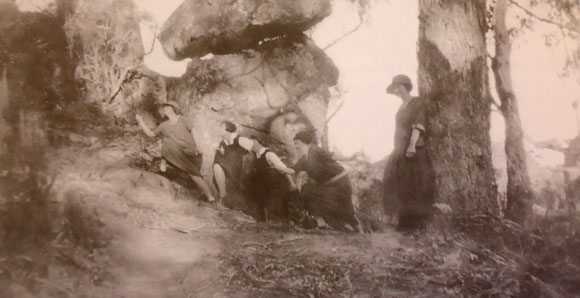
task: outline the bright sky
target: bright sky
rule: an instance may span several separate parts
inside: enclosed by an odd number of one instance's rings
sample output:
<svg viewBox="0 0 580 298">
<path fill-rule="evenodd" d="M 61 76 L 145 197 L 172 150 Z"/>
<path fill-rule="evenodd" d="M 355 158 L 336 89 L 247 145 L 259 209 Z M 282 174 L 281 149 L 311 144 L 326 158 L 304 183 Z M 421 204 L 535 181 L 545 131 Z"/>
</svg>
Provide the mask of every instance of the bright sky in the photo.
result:
<svg viewBox="0 0 580 298">
<path fill-rule="evenodd" d="M 344 95 L 345 105 L 330 124 L 330 135 L 331 145 L 348 154 L 361 149 L 368 154 L 373 161 L 380 160 L 392 150 L 395 114 L 401 100 L 384 92 L 386 86 L 392 77 L 398 73 L 408 73 L 416 86 L 416 74 L 417 68 L 416 45 L 418 30 L 418 12 L 417 1 L 399 0 L 377 2 L 372 8 L 370 24 L 361 27 L 358 31 L 327 51 L 341 71 L 340 85 L 347 91 Z M 557 73 L 562 68 L 563 47 L 546 48 L 543 40 L 536 32 L 519 37 L 512 54 L 512 69 L 514 88 L 519 101 L 521 118 L 526 134 L 535 141 L 553 138 L 570 138 L 576 135 L 576 124 L 571 104 L 574 99 L 579 99 L 580 89 L 574 78 L 560 78 Z M 324 21 L 316 30 L 314 38 L 321 46 L 327 44 L 328 35 L 336 36 L 357 24 L 356 16 L 346 19 L 340 15 L 348 15 L 349 7 L 335 7 L 333 15 Z M 492 140 L 499 141 L 503 139 L 503 120 L 499 114 L 495 113 L 492 117 Z M 343 31 L 341 23 L 349 23 Z"/>
<path fill-rule="evenodd" d="M 399 73 L 409 74 L 416 86 L 417 57 L 416 46 L 418 27 L 417 12 L 417 1 L 401 0 L 375 0 L 369 16 L 370 22 L 326 51 L 340 70 L 339 85 L 344 91 L 342 99 L 346 103 L 330 123 L 330 146 L 347 154 L 362 150 L 374 161 L 382 159 L 393 149 L 394 116 L 401 101 L 383 91 L 392 77 Z M 526 134 L 535 141 L 553 138 L 566 139 L 576 135 L 576 124 L 571 104 L 574 99 L 579 99 L 580 87 L 574 78 L 559 77 L 558 72 L 562 68 L 563 45 L 547 49 L 539 33 L 535 32 L 519 37 L 512 53 L 512 69 L 514 88 L 519 101 L 521 118 Z M 354 9 L 341 1 L 334 0 L 333 14 L 316 27 L 312 38 L 321 48 L 359 23 Z M 185 71 L 187 61 L 175 62 L 166 59 L 158 42 L 153 54 L 146 58 L 146 63 L 155 70 L 167 76 L 178 76 Z M 140 9 L 152 13 L 160 25 L 165 21 L 183 0 L 134 0 Z M 492 139 L 499 142 L 503 137 L 503 126 L 501 116 L 495 113 L 492 117 Z M 146 48 L 150 45 L 151 32 L 142 25 Z M 30 5 L 36 0 L 17 0 L 22 3 Z M 329 108 L 329 114 L 333 112 L 337 102 Z M 46 4 L 52 0 L 37 0 Z M 511 15 L 513 23 L 519 21 Z"/>
<path fill-rule="evenodd" d="M 362 150 L 370 156 L 373 161 L 382 159 L 392 148 L 394 114 L 399 104 L 398 100 L 383 93 L 390 78 L 398 73 L 407 73 L 415 81 L 417 64 L 415 54 L 418 22 L 416 18 L 417 8 L 415 1 L 408 1 L 379 2 L 371 11 L 369 18 L 371 22 L 362 26 L 357 32 L 344 39 L 331 48 L 327 52 L 340 70 L 340 87 L 345 91 L 342 98 L 329 107 L 329 114 L 333 112 L 340 101 L 344 100 L 344 105 L 330 123 L 330 141 L 333 148 L 348 154 Z M 318 45 L 322 47 L 358 24 L 358 18 L 352 6 L 337 0 L 333 9 L 333 14 L 316 27 L 313 38 Z M 155 49 L 147 64 L 164 75 L 179 76 L 187 63 L 178 63 L 159 59 L 163 56 L 160 45 L 156 44 Z M 140 9 L 151 12 L 160 24 L 169 17 L 171 8 L 178 6 L 181 0 L 163 1 L 170 4 L 162 10 L 157 10 L 159 1 L 154 0 L 141 0 L 137 2 Z M 152 35 L 147 30 L 141 30 L 146 40 Z"/>
<path fill-rule="evenodd" d="M 395 113 L 400 103 L 399 99 L 384 92 L 393 75 L 401 73 L 408 74 L 416 85 L 416 73 L 417 69 L 416 46 L 418 23 L 417 16 L 418 12 L 417 1 L 393 0 L 377 2 L 370 12 L 369 21 L 370 22 L 326 51 L 340 70 L 339 85 L 346 91 L 343 95 L 344 105 L 340 111 L 330 122 L 330 138 L 331 146 L 347 154 L 362 150 L 374 161 L 382 159 L 392 150 L 394 129 Z M 334 5 L 333 14 L 318 26 L 312 37 L 321 47 L 358 24 L 358 18 L 349 4 Z M 416 95 L 416 89 L 411 92 Z"/>
<path fill-rule="evenodd" d="M 395 114 L 401 100 L 383 92 L 392 77 L 399 73 L 409 74 L 416 86 L 416 74 L 417 68 L 416 45 L 418 30 L 418 12 L 417 1 L 402 0 L 376 1 L 370 12 L 369 21 L 354 33 L 326 51 L 340 70 L 339 86 L 344 92 L 342 98 L 330 106 L 329 114 L 333 112 L 340 100 L 344 100 L 344 105 L 330 123 L 330 141 L 333 148 L 347 154 L 362 150 L 374 161 L 382 159 L 392 150 Z M 526 134 L 535 141 L 553 138 L 572 138 L 576 132 L 576 125 L 571 103 L 580 92 L 578 84 L 571 78 L 560 78 L 557 73 L 561 68 L 562 48 L 546 48 L 538 33 L 520 37 L 513 50 L 512 62 L 514 87 L 520 103 L 521 118 Z M 332 15 L 317 26 L 313 34 L 314 41 L 321 47 L 358 25 L 358 18 L 352 7 L 342 1 L 335 1 Z M 165 1 L 161 11 L 157 0 L 139 0 L 139 6 L 155 14 L 161 23 L 170 15 L 171 7 L 177 7 L 181 0 Z M 492 119 L 492 139 L 497 142 L 503 139 L 503 120 L 499 114 L 493 114 Z M 174 68 L 169 62 L 157 62 L 166 69 L 185 69 L 178 62 Z M 162 70 L 168 75 L 179 75 L 180 71 Z"/>
</svg>

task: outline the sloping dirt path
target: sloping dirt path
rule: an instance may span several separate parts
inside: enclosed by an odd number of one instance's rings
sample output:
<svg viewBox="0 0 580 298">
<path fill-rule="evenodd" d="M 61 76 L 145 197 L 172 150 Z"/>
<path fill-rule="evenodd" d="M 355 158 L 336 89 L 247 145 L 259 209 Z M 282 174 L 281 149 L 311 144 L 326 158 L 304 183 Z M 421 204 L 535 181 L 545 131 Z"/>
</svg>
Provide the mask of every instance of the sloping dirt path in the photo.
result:
<svg viewBox="0 0 580 298">
<path fill-rule="evenodd" d="M 101 249 L 102 261 L 110 277 L 107 281 L 75 294 L 81 297 L 337 297 L 339 291 L 346 297 L 406 297 L 406 285 L 381 273 L 393 254 L 410 253 L 414 250 L 406 238 L 394 232 L 366 235 L 356 235 L 325 231 L 309 231 L 292 229 L 283 225 L 257 223 L 241 213 L 229 210 L 218 210 L 196 199 L 196 193 L 187 190 L 159 175 L 131 167 L 131 155 L 139 151 L 138 143 L 119 139 L 105 146 L 97 144 L 85 147 L 71 147 L 60 150 L 51 158 L 54 171 L 59 173 L 54 186 L 56 200 L 76 201 L 103 223 L 103 233 L 110 237 L 107 247 Z"/>
</svg>

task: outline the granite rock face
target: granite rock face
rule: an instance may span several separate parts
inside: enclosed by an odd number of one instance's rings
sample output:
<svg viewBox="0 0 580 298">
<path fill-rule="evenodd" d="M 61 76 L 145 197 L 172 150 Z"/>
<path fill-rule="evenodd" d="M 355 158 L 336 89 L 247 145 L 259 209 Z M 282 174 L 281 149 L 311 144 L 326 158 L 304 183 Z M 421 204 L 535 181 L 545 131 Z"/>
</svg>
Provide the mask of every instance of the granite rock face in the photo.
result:
<svg viewBox="0 0 580 298">
<path fill-rule="evenodd" d="M 309 128 L 321 133 L 325 123 L 329 95 L 328 88 L 336 84 L 338 77 L 338 70 L 329 58 L 304 35 L 294 37 L 270 42 L 259 50 L 250 50 L 244 53 L 214 56 L 211 60 L 194 59 L 188 66 L 187 72 L 180 78 L 166 78 L 167 98 L 179 102 L 186 114 L 194 118 L 198 125 L 195 130 L 200 134 L 197 139 L 201 150 L 210 160 L 204 162 L 205 168 L 210 167 L 213 154 L 220 137 L 218 130 L 219 123 L 224 120 L 230 120 L 241 126 L 247 133 L 260 136 L 266 143 L 280 145 L 280 154 L 292 157 L 293 135 L 301 129 Z"/>
<path fill-rule="evenodd" d="M 159 38 L 166 54 L 172 59 L 181 60 L 187 57 L 196 57 L 203 56 L 209 53 L 218 54 L 228 54 L 255 47 L 262 40 L 304 31 L 312 27 L 331 13 L 331 5 L 329 0 L 186 0 L 165 23 L 160 31 Z"/>
<path fill-rule="evenodd" d="M 222 135 L 218 124 L 224 120 L 234 121 L 241 129 L 243 135 L 257 137 L 284 159 L 287 164 L 293 163 L 297 154 L 294 151 L 293 138 L 296 133 L 305 129 L 313 129 L 320 135 L 324 129 L 328 103 L 330 96 L 328 88 L 336 84 L 338 77 L 338 70 L 325 53 L 303 34 L 297 34 L 286 38 L 264 43 L 257 49 L 234 54 L 217 55 L 207 61 L 195 57 L 188 66 L 187 72 L 180 78 L 166 78 L 168 99 L 177 101 L 183 109 L 186 116 L 194 120 L 195 125 L 194 133 L 198 147 L 204 156 L 202 174 L 210 179 L 215 151 Z M 223 202 L 229 206 L 245 206 L 243 195 L 230 194 L 235 202 Z M 283 195 L 286 190 L 281 186 L 278 198 Z"/>
</svg>

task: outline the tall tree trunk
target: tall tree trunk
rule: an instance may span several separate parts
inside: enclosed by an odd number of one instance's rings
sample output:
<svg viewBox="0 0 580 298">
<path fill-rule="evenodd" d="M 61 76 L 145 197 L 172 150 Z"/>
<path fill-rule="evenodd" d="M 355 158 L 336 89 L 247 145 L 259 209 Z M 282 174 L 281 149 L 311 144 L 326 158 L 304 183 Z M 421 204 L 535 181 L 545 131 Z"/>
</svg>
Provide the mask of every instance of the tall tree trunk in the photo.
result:
<svg viewBox="0 0 580 298">
<path fill-rule="evenodd" d="M 488 98 L 488 78 L 487 74 L 485 33 L 487 29 L 485 0 L 420 0 L 419 50 L 418 54 L 419 66 L 418 78 L 421 96 L 429 100 L 427 149 L 432 160 L 436 177 L 436 200 L 450 205 L 454 212 L 475 212 L 483 210 L 497 214 L 499 210 L 497 199 L 497 191 L 491 157 L 491 144 L 489 135 L 491 107 Z"/>
<path fill-rule="evenodd" d="M 497 0 L 493 15 L 495 43 L 495 56 L 492 61 L 492 68 L 495 79 L 497 92 L 501 102 L 500 109 L 505 121 L 505 150 L 507 158 L 507 174 L 508 178 L 507 191 L 507 204 L 506 217 L 519 223 L 524 223 L 527 217 L 531 214 L 533 199 L 533 193 L 528 172 L 523 141 L 523 135 L 517 102 L 512 85 L 510 61 L 511 49 L 510 33 L 506 26 L 506 14 L 508 6 L 508 0 Z"/>
</svg>

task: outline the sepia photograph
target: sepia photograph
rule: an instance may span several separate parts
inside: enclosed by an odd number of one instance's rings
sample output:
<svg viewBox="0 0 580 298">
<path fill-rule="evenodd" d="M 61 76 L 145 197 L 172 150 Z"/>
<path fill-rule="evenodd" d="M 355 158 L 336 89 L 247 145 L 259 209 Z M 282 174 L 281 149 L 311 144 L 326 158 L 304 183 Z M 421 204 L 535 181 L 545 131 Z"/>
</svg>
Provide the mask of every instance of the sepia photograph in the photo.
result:
<svg viewBox="0 0 580 298">
<path fill-rule="evenodd" d="M 0 298 L 231 298 L 236 297 L 365 298 L 473 297 L 480 298 L 580 298 L 580 0 L 0 0 Z"/>
</svg>

